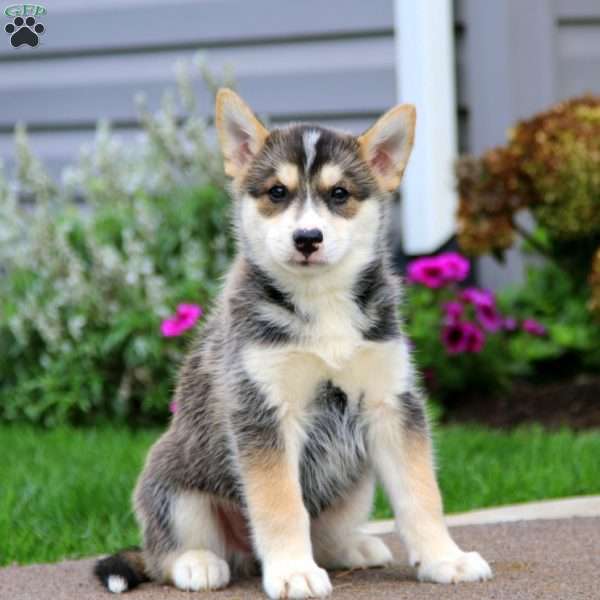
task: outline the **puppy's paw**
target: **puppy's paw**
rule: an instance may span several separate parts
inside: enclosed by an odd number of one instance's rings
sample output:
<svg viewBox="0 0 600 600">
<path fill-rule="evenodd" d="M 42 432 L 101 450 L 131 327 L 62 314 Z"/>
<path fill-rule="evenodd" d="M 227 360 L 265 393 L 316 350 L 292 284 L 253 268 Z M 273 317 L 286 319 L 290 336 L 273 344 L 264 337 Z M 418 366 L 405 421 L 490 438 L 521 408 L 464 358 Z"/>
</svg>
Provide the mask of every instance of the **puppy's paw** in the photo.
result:
<svg viewBox="0 0 600 600">
<path fill-rule="evenodd" d="M 230 570 L 227 563 L 210 551 L 190 550 L 180 555 L 173 563 L 172 572 L 172 579 L 175 587 L 182 590 L 189 591 L 216 590 L 224 587 L 230 582 Z"/>
<path fill-rule="evenodd" d="M 476 552 L 462 552 L 458 555 L 450 558 L 424 562 L 419 565 L 418 574 L 419 580 L 437 583 L 456 583 L 465 581 L 482 581 L 492 578 L 492 572 L 490 567 L 486 561 Z"/>
<path fill-rule="evenodd" d="M 378 567 L 383 567 L 389 565 L 393 560 L 392 554 L 384 542 L 378 537 L 366 535 L 357 535 L 350 538 L 348 545 L 342 549 L 336 566 L 352 569 L 360 569 Z"/>
<path fill-rule="evenodd" d="M 290 560 L 274 562 L 265 566 L 263 576 L 263 586 L 266 593 L 271 599 L 288 599 L 322 598 L 331 594 L 332 588 L 327 572 L 311 560 Z"/>
</svg>

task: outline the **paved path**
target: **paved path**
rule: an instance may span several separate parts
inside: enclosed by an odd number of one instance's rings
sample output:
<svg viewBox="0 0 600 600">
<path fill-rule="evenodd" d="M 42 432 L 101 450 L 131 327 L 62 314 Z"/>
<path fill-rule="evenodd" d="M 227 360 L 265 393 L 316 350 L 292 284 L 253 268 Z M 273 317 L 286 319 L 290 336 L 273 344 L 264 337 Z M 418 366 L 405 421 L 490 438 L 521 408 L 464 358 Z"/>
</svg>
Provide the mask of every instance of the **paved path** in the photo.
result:
<svg viewBox="0 0 600 600">
<path fill-rule="evenodd" d="M 398 564 L 387 569 L 356 572 L 331 573 L 334 590 L 333 600 L 454 600 L 581 600 L 600 600 L 600 517 L 571 518 L 453 527 L 453 534 L 463 548 L 478 550 L 490 561 L 496 577 L 490 582 L 444 586 L 416 583 L 411 569 L 406 566 L 406 555 L 392 534 L 383 536 L 392 548 Z M 92 560 L 62 562 L 56 565 L 38 565 L 0 569 L 0 600 L 106 600 L 110 597 L 90 575 Z M 219 592 L 189 594 L 164 586 L 146 584 L 124 596 L 122 600 L 195 600 L 252 600 L 264 597 L 257 578 L 232 584 L 228 589 Z"/>
</svg>

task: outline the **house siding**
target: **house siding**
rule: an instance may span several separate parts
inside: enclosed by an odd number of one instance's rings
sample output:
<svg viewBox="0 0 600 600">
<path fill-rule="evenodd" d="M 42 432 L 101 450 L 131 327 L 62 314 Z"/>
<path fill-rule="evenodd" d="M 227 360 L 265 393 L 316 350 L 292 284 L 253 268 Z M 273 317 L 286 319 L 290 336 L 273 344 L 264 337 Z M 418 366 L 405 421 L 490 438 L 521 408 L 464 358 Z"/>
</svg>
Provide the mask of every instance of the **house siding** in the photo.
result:
<svg viewBox="0 0 600 600">
<path fill-rule="evenodd" d="M 82 143 L 91 140 L 97 119 L 108 119 L 125 138 L 138 133 L 134 95 L 143 91 L 151 108 L 157 108 L 164 90 L 175 85 L 174 66 L 179 59 L 191 60 L 199 50 L 214 73 L 231 64 L 237 88 L 259 114 L 275 123 L 292 120 L 309 120 L 359 133 L 396 100 L 392 0 L 344 0 L 289 2 L 283 4 L 278 0 L 179 0 L 167 3 L 150 0 L 97 0 L 91 3 L 62 0 L 46 1 L 48 14 L 40 19 L 47 26 L 39 48 L 13 48 L 7 43 L 0 48 L 0 156 L 10 166 L 15 147 L 12 138 L 15 122 L 27 123 L 33 148 L 55 174 L 76 155 Z M 200 82 L 197 86 L 199 103 L 210 117 L 212 100 Z"/>
<path fill-rule="evenodd" d="M 455 4 L 463 28 L 462 51 L 462 97 L 464 105 L 462 150 L 477 154 L 486 149 L 505 142 L 508 129 L 519 119 L 526 118 L 560 100 L 586 93 L 600 94 L 600 3 L 596 0 L 486 0 L 458 0 Z M 523 279 L 525 262 L 520 252 L 511 249 L 503 266 L 488 258 L 480 260 L 479 271 L 481 283 L 491 287 L 498 287 Z M 523 215 L 525 226 L 532 225 L 528 215 Z"/>
</svg>

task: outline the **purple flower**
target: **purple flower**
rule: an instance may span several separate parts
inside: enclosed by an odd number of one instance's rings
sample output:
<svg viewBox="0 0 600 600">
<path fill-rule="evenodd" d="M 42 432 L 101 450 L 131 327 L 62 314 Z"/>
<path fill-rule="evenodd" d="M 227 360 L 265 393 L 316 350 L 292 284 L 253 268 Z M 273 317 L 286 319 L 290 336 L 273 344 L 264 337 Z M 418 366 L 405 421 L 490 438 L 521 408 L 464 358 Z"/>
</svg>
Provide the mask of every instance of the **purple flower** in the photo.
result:
<svg viewBox="0 0 600 600">
<path fill-rule="evenodd" d="M 502 327 L 504 330 L 512 332 L 516 330 L 518 326 L 517 318 L 510 316 L 504 318 L 502 323 Z"/>
<path fill-rule="evenodd" d="M 502 326 L 502 317 L 496 307 L 495 296 L 491 290 L 477 288 L 472 287 L 466 289 L 461 292 L 460 297 L 462 301 L 474 305 L 476 316 L 479 323 L 486 331 L 495 332 L 499 330 Z"/>
<path fill-rule="evenodd" d="M 478 321 L 485 330 L 491 332 L 497 332 L 502 326 L 503 321 L 495 306 L 484 305 L 480 305 L 475 307 L 476 316 Z"/>
<path fill-rule="evenodd" d="M 472 353 L 479 353 L 483 348 L 485 344 L 485 335 L 481 329 L 474 324 L 470 323 L 465 323 L 464 325 L 466 340 L 466 351 Z"/>
<path fill-rule="evenodd" d="M 495 298 L 493 292 L 489 289 L 470 287 L 463 290 L 460 295 L 461 300 L 471 304 L 476 307 L 481 306 L 495 306 Z"/>
<path fill-rule="evenodd" d="M 178 408 L 178 404 L 177 401 L 174 400 L 169 403 L 169 409 L 171 413 L 173 413 L 177 412 Z"/>
<path fill-rule="evenodd" d="M 458 354 L 466 352 L 477 353 L 483 349 L 485 342 L 485 336 L 482 330 L 473 323 L 469 322 L 456 322 L 445 325 L 442 330 L 442 340 L 446 349 L 449 354 Z"/>
<path fill-rule="evenodd" d="M 449 301 L 443 305 L 443 309 L 446 319 L 446 323 L 452 323 L 458 321 L 462 317 L 464 310 L 463 304 L 457 301 Z"/>
<path fill-rule="evenodd" d="M 177 337 L 195 325 L 202 314 L 202 308 L 195 304 L 179 304 L 176 313 L 173 317 L 165 319 L 161 325 L 161 332 L 164 337 Z"/>
<path fill-rule="evenodd" d="M 465 352 L 467 348 L 467 338 L 465 332 L 464 323 L 456 321 L 456 322 L 447 324 L 443 327 L 441 335 L 443 343 L 448 354 L 457 354 Z"/>
<path fill-rule="evenodd" d="M 449 283 L 461 281 L 465 279 L 469 272 L 470 265 L 467 259 L 456 253 L 451 252 L 436 256 L 419 258 L 410 262 L 408 266 L 408 277 L 409 281 L 421 284 L 433 289 L 439 288 Z"/>
<path fill-rule="evenodd" d="M 522 329 L 531 335 L 536 336 L 542 336 L 546 335 L 546 327 L 542 324 L 534 319 L 529 318 L 522 321 Z"/>
</svg>

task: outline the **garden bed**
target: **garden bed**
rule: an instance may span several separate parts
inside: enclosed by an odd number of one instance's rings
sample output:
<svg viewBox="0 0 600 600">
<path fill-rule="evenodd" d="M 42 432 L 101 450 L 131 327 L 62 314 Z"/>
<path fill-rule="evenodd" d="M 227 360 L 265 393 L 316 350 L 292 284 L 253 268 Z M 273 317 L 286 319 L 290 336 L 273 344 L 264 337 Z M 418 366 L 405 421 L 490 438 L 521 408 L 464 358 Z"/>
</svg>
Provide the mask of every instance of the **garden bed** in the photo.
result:
<svg viewBox="0 0 600 600">
<path fill-rule="evenodd" d="M 498 428 L 509 428 L 524 424 L 536 423 L 551 429 L 566 427 L 577 430 L 600 428 L 600 376 L 582 376 L 578 379 L 544 383 L 516 382 L 510 392 L 490 395 L 483 398 L 481 394 L 469 394 L 452 400 L 445 418 L 446 422 L 472 422 Z"/>
</svg>

